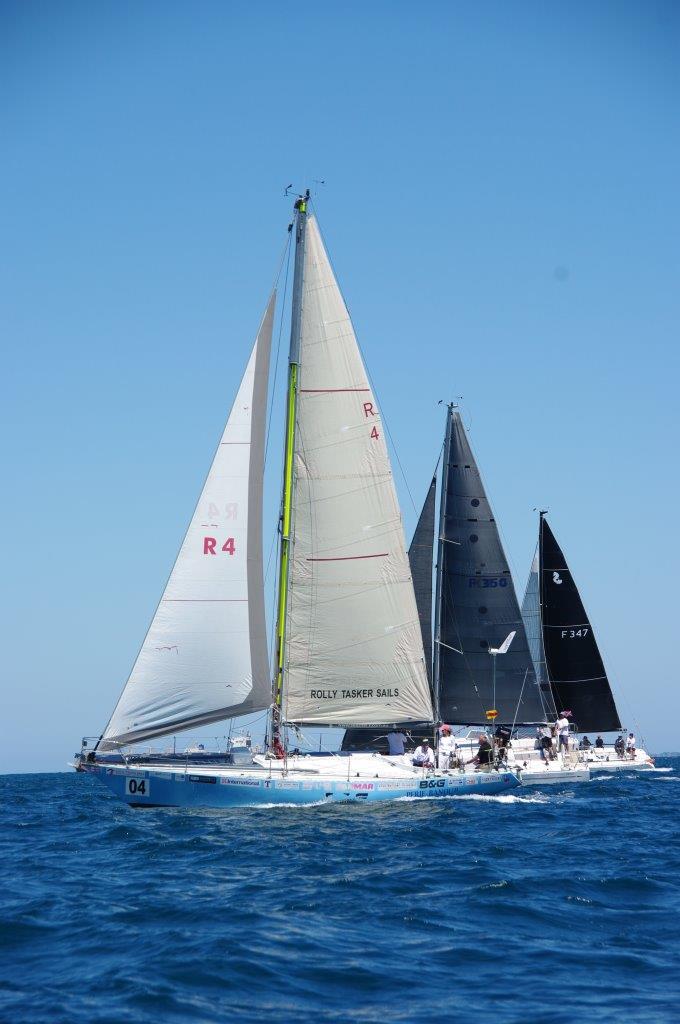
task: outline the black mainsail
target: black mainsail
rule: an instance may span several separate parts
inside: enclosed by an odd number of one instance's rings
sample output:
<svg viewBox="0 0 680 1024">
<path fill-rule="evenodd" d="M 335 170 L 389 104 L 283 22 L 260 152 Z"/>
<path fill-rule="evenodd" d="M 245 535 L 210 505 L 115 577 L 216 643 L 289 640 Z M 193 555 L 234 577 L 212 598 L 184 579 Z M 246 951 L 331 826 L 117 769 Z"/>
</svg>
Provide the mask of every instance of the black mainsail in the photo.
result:
<svg viewBox="0 0 680 1024">
<path fill-rule="evenodd" d="M 487 724 L 487 710 L 497 710 L 496 723 L 530 724 L 545 720 L 545 714 L 513 583 L 495 519 L 459 413 L 449 405 L 443 469 L 438 555 L 434 671 L 435 693 L 438 697 L 439 719 L 452 724 Z M 512 630 L 516 633 L 507 654 L 491 657 L 488 649 L 498 648 Z"/>
<path fill-rule="evenodd" d="M 601 655 L 578 590 L 561 549 L 543 513 L 541 513 L 539 539 L 539 579 L 542 634 L 546 671 L 557 710 L 569 709 L 579 732 L 621 730 L 621 723 Z"/>
</svg>

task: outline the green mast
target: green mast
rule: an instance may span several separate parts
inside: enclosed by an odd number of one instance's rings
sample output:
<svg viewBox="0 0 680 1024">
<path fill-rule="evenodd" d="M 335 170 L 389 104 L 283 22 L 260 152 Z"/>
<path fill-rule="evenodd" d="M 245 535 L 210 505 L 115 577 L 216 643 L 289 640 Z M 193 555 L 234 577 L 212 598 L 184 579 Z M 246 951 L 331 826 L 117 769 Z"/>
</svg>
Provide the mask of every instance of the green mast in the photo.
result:
<svg viewBox="0 0 680 1024">
<path fill-rule="evenodd" d="M 273 685 L 273 704 L 272 741 L 275 746 L 279 744 L 283 690 L 283 677 L 285 654 L 285 640 L 291 533 L 294 454 L 301 331 L 302 297 L 307 215 L 309 193 L 307 189 L 305 196 L 298 198 L 295 204 L 295 255 L 292 297 L 291 327 L 286 414 L 286 424 L 282 505 L 280 525 L 281 529 L 279 584 L 277 612 L 275 674 Z"/>
</svg>

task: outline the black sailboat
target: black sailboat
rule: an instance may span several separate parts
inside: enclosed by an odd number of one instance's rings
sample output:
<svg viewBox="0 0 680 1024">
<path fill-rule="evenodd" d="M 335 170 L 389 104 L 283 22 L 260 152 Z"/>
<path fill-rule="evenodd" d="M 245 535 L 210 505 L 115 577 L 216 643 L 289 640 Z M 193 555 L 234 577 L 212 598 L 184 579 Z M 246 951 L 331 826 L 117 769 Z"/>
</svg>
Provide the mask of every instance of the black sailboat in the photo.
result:
<svg viewBox="0 0 680 1024">
<path fill-rule="evenodd" d="M 454 724 L 468 725 L 487 724 L 487 711 L 497 711 L 496 724 L 531 724 L 546 719 L 512 578 L 495 519 L 460 414 L 452 404 L 448 409 L 443 465 L 436 585 L 433 683 L 440 720 Z M 491 657 L 490 650 L 498 649 L 512 631 L 515 635 L 506 654 Z"/>
<path fill-rule="evenodd" d="M 430 669 L 434 703 L 439 720 L 456 725 L 488 725 L 487 711 L 496 711 L 495 724 L 533 724 L 555 715 L 549 690 L 541 694 L 511 575 L 492 510 L 458 410 L 452 404 L 448 407 L 441 480 L 441 494 L 437 553 L 434 639 L 432 635 L 432 606 L 436 476 L 430 485 L 409 551 L 409 561 L 420 618 L 426 657 L 433 655 Z M 345 750 L 385 747 L 374 730 L 348 729 L 342 742 Z M 499 649 L 510 633 L 515 633 L 507 653 L 494 656 L 489 651 Z"/>
<path fill-rule="evenodd" d="M 578 590 L 563 553 L 545 517 L 541 511 L 537 558 L 534 562 L 523 606 L 523 612 L 540 681 L 547 688 L 558 711 L 568 709 L 572 714 L 572 721 L 580 732 L 603 732 L 620 730 L 622 726 L 597 642 Z"/>
</svg>

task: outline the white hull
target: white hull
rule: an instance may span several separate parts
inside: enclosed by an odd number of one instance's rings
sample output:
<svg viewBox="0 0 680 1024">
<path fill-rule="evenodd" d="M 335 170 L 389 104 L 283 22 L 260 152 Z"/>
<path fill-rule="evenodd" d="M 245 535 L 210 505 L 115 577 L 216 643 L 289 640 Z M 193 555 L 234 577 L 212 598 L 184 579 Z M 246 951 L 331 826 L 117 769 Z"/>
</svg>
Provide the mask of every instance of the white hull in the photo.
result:
<svg viewBox="0 0 680 1024">
<path fill-rule="evenodd" d="M 522 786 L 539 786 L 576 783 L 589 781 L 591 777 L 589 768 L 585 765 L 579 764 L 572 766 L 563 763 L 561 759 L 546 765 L 531 764 L 520 770 L 519 775 Z"/>
<path fill-rule="evenodd" d="M 654 768 L 654 761 L 645 750 L 641 748 L 637 749 L 634 759 L 626 755 L 621 759 L 612 746 L 606 746 L 596 753 L 593 747 L 586 754 L 587 763 L 592 773 L 624 771 L 642 771 Z"/>
<path fill-rule="evenodd" d="M 507 761 L 508 768 L 517 773 L 523 786 L 539 786 L 578 783 L 590 781 L 591 773 L 583 752 L 574 749 L 566 753 L 555 753 L 554 759 L 546 760 L 542 759 L 539 751 L 534 748 L 534 738 L 514 738 L 508 748 Z M 464 737 L 456 737 L 457 744 L 464 760 L 473 756 L 477 748 L 476 732 Z"/>
</svg>

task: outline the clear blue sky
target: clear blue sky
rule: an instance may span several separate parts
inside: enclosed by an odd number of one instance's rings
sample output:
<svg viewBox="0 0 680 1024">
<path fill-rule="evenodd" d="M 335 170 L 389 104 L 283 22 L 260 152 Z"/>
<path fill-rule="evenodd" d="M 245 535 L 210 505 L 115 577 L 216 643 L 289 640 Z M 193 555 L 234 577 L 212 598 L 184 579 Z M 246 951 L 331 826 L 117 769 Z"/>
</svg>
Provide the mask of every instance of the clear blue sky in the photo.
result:
<svg viewBox="0 0 680 1024">
<path fill-rule="evenodd" d="M 505 2 L 290 4 L 199 2 L 4 2 L 0 7 L 0 192 L 2 207 L 0 290 L 2 457 L 2 730 L 0 770 L 61 769 L 83 734 L 97 733 L 105 723 L 143 636 L 235 392 L 271 284 L 291 211 L 283 187 L 325 178 L 316 200 L 319 217 L 414 499 L 420 504 L 441 443 L 443 413 L 436 401 L 460 395 L 521 593 L 536 539 L 535 505 L 546 507 L 582 590 L 613 680 L 652 749 L 680 748 L 678 681 L 678 349 L 680 314 L 680 69 L 680 7 L 672 2 Z M 265 542 L 274 526 L 280 444 L 275 422 Z M 397 476 L 408 535 L 416 518 L 402 479 Z"/>
</svg>

